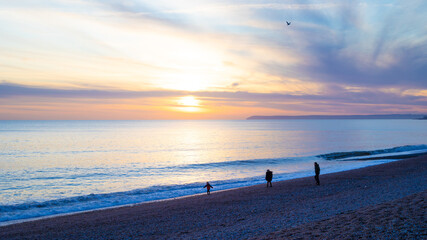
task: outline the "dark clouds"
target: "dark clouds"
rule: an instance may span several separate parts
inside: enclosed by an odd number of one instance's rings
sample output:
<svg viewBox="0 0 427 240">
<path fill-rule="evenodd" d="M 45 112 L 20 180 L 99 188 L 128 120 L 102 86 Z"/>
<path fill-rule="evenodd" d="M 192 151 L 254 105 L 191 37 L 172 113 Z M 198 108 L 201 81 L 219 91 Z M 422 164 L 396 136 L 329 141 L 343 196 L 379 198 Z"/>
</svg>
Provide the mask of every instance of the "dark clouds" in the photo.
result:
<svg viewBox="0 0 427 240">
<path fill-rule="evenodd" d="M 361 5 L 357 3 L 350 5 L 344 5 L 338 14 L 315 11 L 301 13 L 308 20 L 322 19 L 317 25 L 295 30 L 307 45 L 299 51 L 309 52 L 312 61 L 306 65 L 298 67 L 300 71 L 306 73 L 310 80 L 319 82 L 358 86 L 382 87 L 417 88 L 427 88 L 427 37 L 427 30 L 424 25 L 427 20 L 427 17 L 411 17 L 411 12 L 417 11 L 413 8 L 424 8 L 418 5 L 408 5 L 403 2 L 397 2 L 396 6 Z M 365 18 L 370 11 L 377 11 L 376 17 Z M 425 3 L 419 2 L 425 9 Z"/>
<path fill-rule="evenodd" d="M 8 83 L 0 83 L 0 98 L 17 97 L 39 97 L 62 98 L 80 98 L 103 99 L 126 99 L 137 98 L 160 97 L 167 97 L 180 96 L 185 95 L 185 92 L 177 91 L 137 91 L 115 90 L 85 89 L 62 89 L 48 88 L 28 86 L 16 84 Z"/>
<path fill-rule="evenodd" d="M 208 104 L 214 105 L 220 101 L 228 105 L 236 105 L 247 106 L 271 108 L 283 110 L 287 109 L 291 106 L 296 109 L 315 109 L 327 111 L 339 106 L 344 109 L 343 106 L 356 105 L 382 105 L 417 106 L 427 106 L 427 97 L 404 95 L 393 93 L 387 93 L 376 90 L 368 90 L 357 92 L 352 92 L 337 86 L 328 89 L 327 93 L 319 95 L 309 95 L 311 94 L 300 95 L 273 93 L 254 93 L 241 91 L 233 92 L 221 92 L 205 91 L 193 92 L 166 90 L 162 91 L 138 91 L 116 90 L 82 89 L 64 89 L 44 88 L 20 85 L 8 83 L 0 83 L 0 99 L 16 98 L 23 97 L 29 97 L 37 101 L 37 98 L 52 98 L 59 99 L 63 98 L 88 99 L 117 99 L 118 102 L 122 99 L 149 98 L 180 97 L 190 95 L 197 97 L 203 100 Z"/>
<path fill-rule="evenodd" d="M 291 53 L 304 60 L 297 64 L 264 62 L 260 63 L 266 71 L 284 77 L 292 77 L 307 81 L 333 85 L 408 89 L 427 88 L 427 29 L 424 25 L 427 21 L 427 15 L 421 12 L 427 8 L 427 1 L 395 1 L 391 3 L 387 1 L 366 2 L 356 1 L 333 1 L 330 6 L 327 1 L 298 1 L 298 4 L 309 5 L 324 4 L 324 7 L 316 8 L 300 8 L 278 9 L 272 10 L 276 15 L 268 15 L 269 9 L 258 13 L 263 17 L 282 22 L 289 17 L 293 24 L 280 30 L 282 39 L 276 40 L 273 36 L 271 43 L 283 47 L 282 53 Z M 281 12 L 282 16 L 278 17 L 277 12 Z"/>
</svg>

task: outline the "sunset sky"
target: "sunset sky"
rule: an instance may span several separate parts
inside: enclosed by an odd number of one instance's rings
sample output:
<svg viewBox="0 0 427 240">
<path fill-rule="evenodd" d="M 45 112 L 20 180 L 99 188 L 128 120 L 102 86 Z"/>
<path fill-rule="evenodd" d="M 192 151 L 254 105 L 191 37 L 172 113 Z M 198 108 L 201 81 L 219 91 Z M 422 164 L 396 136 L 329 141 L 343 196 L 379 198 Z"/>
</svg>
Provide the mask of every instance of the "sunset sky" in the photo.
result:
<svg viewBox="0 0 427 240">
<path fill-rule="evenodd" d="M 68 0 L 48 1 L 19 0 L 15 1 L 0 1 L 0 119 L 242 119 L 254 115 L 360 114 L 427 113 L 427 0 L 380 1 L 287 1 L 254 0 L 250 1 L 193 1 L 189 0 L 123 1 L 90 1 Z"/>
</svg>

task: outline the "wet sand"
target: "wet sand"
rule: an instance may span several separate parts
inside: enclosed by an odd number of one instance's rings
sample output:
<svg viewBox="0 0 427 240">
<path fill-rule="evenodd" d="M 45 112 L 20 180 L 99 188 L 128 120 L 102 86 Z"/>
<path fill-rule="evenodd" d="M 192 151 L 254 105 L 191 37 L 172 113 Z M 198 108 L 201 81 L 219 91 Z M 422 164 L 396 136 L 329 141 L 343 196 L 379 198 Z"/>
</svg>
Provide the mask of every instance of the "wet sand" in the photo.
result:
<svg viewBox="0 0 427 240">
<path fill-rule="evenodd" d="M 348 239 L 361 238 L 384 239 L 426 239 L 427 231 L 426 220 L 427 169 L 427 154 L 419 157 L 363 168 L 320 176 L 321 186 L 316 186 L 313 177 L 303 178 L 279 182 L 273 182 L 273 188 L 266 188 L 264 184 L 219 192 L 214 191 L 209 195 L 197 195 L 184 198 L 89 212 L 34 221 L 0 227 L 0 239 L 231 239 Z"/>
</svg>

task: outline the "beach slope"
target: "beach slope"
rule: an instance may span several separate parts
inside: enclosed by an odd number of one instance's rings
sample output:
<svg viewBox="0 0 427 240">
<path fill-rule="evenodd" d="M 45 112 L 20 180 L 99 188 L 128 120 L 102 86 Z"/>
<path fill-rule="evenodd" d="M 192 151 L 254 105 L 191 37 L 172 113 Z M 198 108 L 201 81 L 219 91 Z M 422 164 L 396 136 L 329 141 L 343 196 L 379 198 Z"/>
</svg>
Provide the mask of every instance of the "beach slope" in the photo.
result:
<svg viewBox="0 0 427 240">
<path fill-rule="evenodd" d="M 427 239 L 427 205 L 426 201 L 427 197 L 427 191 L 410 195 L 404 198 L 380 204 L 365 207 L 359 210 L 337 215 L 328 219 L 307 223 L 294 228 L 281 230 L 256 239 Z"/>
<path fill-rule="evenodd" d="M 231 239 L 278 239 L 285 238 L 290 239 L 303 237 L 314 238 L 329 238 L 344 239 L 348 236 L 361 237 L 384 238 L 386 234 L 391 234 L 392 238 L 405 238 L 409 236 L 415 239 L 426 237 L 426 221 L 427 155 L 364 168 L 320 176 L 321 186 L 316 186 L 313 177 L 302 178 L 279 182 L 273 182 L 273 188 L 266 188 L 265 184 L 219 192 L 214 192 L 210 195 L 198 195 L 177 199 L 83 213 L 46 219 L 0 227 L 0 239 Z M 362 235 L 356 235 L 360 231 Z"/>
</svg>

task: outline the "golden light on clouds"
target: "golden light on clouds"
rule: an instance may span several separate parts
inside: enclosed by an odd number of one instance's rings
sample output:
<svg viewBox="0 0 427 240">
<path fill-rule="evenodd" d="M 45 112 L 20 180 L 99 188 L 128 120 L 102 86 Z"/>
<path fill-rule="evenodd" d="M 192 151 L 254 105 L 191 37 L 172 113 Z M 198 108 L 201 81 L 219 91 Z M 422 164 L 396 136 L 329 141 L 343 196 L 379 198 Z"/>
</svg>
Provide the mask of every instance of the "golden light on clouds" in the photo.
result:
<svg viewBox="0 0 427 240">
<path fill-rule="evenodd" d="M 200 101 L 193 96 L 186 96 L 179 98 L 177 101 L 178 107 L 176 107 L 176 110 L 184 112 L 201 112 L 202 110 L 202 108 L 200 108 Z"/>
<path fill-rule="evenodd" d="M 188 91 L 197 91 L 204 90 L 210 87 L 214 84 L 207 75 L 199 74 L 195 72 L 180 72 L 178 73 L 163 73 L 160 79 L 162 83 L 161 87 L 167 89 L 181 90 Z"/>
<path fill-rule="evenodd" d="M 178 102 L 179 105 L 182 105 L 188 107 L 192 107 L 199 106 L 199 99 L 198 101 L 195 97 L 191 96 L 184 96 L 186 97 L 181 97 Z"/>
<path fill-rule="evenodd" d="M 411 89 L 404 91 L 403 94 L 406 95 L 418 96 L 427 97 L 427 90 L 421 89 Z"/>
<path fill-rule="evenodd" d="M 0 6 L 0 119 L 193 119 L 243 119 L 251 115 L 358 114 L 379 113 L 426 113 L 427 90 L 425 83 L 425 38 L 424 15 L 412 14 L 421 4 L 407 4 L 403 1 L 385 6 L 367 1 L 365 5 L 354 3 L 349 14 L 342 14 L 340 4 L 319 4 L 331 10 L 322 22 L 305 10 L 320 11 L 318 3 L 291 4 L 285 2 L 278 4 L 246 4 L 198 2 L 196 8 L 193 1 L 129 1 L 125 3 L 102 1 L 40 1 L 30 4 L 26 1 L 3 1 Z M 392 5 L 406 10 L 398 24 L 411 26 L 411 34 L 402 26 L 389 30 L 385 16 L 395 15 Z M 285 26 L 282 14 L 275 14 L 279 10 L 299 20 L 290 26 Z M 365 14 L 365 8 L 369 5 L 373 14 Z M 344 23 L 331 26 L 330 22 Z"/>
</svg>

